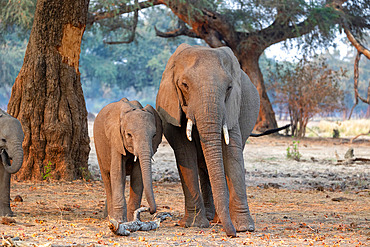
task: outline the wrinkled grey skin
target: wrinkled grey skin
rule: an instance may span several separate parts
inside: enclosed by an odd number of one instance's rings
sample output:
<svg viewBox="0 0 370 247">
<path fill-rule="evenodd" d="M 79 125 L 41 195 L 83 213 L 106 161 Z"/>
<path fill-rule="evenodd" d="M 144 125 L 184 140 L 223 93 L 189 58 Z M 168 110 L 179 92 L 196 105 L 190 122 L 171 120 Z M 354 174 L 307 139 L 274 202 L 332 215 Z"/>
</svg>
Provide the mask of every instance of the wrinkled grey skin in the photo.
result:
<svg viewBox="0 0 370 247">
<path fill-rule="evenodd" d="M 22 144 L 24 137 L 24 135 L 20 121 L 0 109 L 0 151 L 1 155 L 0 164 L 0 216 L 13 216 L 13 213 L 10 207 L 10 184 L 11 174 L 15 173 L 21 168 L 23 161 L 23 151 Z"/>
<path fill-rule="evenodd" d="M 94 137 L 96 152 L 107 197 L 107 212 L 109 216 L 120 222 L 132 221 L 134 211 L 140 206 L 143 189 L 152 214 L 156 212 L 156 205 L 153 192 L 152 184 L 151 161 L 152 157 L 156 151 L 162 139 L 162 126 L 160 118 L 154 108 L 149 105 L 143 108 L 139 102 L 135 101 L 128 101 L 125 97 L 119 101 L 109 104 L 102 109 L 97 116 L 94 123 Z M 130 175 L 130 195 L 128 204 L 127 206 L 124 194 L 126 181 L 126 175 Z M 134 159 L 136 155 L 137 159 L 135 163 Z"/>
<path fill-rule="evenodd" d="M 165 69 L 157 96 L 156 108 L 162 119 L 164 134 L 174 151 L 185 197 L 185 215 L 179 224 L 186 227 L 190 226 L 209 227 L 209 221 L 215 216 L 215 209 L 228 236 L 236 236 L 236 231 L 254 231 L 254 222 L 250 215 L 247 201 L 243 152 L 244 145 L 256 122 L 260 105 L 258 92 L 245 73 L 241 70 L 238 62 L 232 51 L 227 46 L 215 49 L 204 47 L 181 44 L 169 60 Z M 191 119 L 194 124 L 192 128 L 192 141 L 188 140 L 186 133 L 187 119 Z M 226 146 L 222 128 L 226 123 L 229 134 L 230 143 Z M 200 186 L 198 180 L 200 176 Z"/>
</svg>

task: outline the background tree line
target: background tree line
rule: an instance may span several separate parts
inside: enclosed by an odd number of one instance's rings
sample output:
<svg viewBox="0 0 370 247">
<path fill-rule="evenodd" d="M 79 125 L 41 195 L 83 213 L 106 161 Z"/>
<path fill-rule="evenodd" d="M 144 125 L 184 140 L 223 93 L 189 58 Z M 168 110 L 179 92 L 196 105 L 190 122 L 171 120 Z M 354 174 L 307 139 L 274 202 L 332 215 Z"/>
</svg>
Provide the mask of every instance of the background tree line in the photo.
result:
<svg viewBox="0 0 370 247">
<path fill-rule="evenodd" d="M 104 37 L 101 31 L 95 27 L 85 32 L 81 48 L 80 68 L 81 74 L 81 81 L 88 111 L 96 114 L 103 106 L 122 97 L 136 98 L 145 104 L 155 105 L 155 98 L 166 62 L 177 46 L 183 42 L 194 44 L 206 45 L 200 40 L 191 39 L 184 37 L 180 37 L 169 39 L 160 38 L 155 36 L 153 27 L 149 22 L 138 25 L 138 36 L 135 42 L 129 44 L 109 45 L 103 42 Z M 4 36 L 6 42 L 1 44 L 0 55 L 0 108 L 6 109 L 10 96 L 11 88 L 21 68 L 27 44 L 27 38 L 19 37 L 15 32 Z M 327 113 L 339 117 L 346 118 L 354 103 L 353 80 L 353 62 L 355 58 L 354 48 L 347 50 L 347 55 L 341 58 L 340 51 L 337 47 L 331 51 L 324 51 L 321 55 L 332 70 L 345 69 L 348 75 L 339 81 L 339 86 L 344 91 L 343 108 L 341 112 Z M 278 119 L 284 110 L 283 106 L 277 104 L 275 88 L 271 85 L 272 76 L 271 72 L 275 73 L 276 64 L 297 64 L 299 60 L 291 62 L 277 60 L 270 56 L 263 55 L 260 61 L 261 70 L 267 83 L 267 91 Z M 367 85 L 370 80 L 370 70 L 369 61 L 364 59 L 360 65 L 360 75 L 359 90 L 360 94 L 365 95 L 367 91 Z M 354 111 L 354 117 L 360 118 L 367 117 L 368 105 L 360 102 Z M 162 18 L 164 14 L 164 9 L 148 9 L 148 18 L 152 20 L 156 18 Z M 168 17 L 163 23 L 169 23 L 172 19 Z"/>
<path fill-rule="evenodd" d="M 156 30 L 170 30 L 175 28 L 179 25 L 177 17 L 169 9 L 158 6 L 142 9 L 135 32 L 136 36 L 133 43 L 118 45 L 107 45 L 108 41 L 122 40 L 131 35 L 132 30 L 126 27 L 132 25 L 133 14 L 118 15 L 118 10 L 126 10 L 135 1 L 115 0 L 107 1 L 90 1 L 90 20 L 104 9 L 111 9 L 106 13 L 114 13 L 108 18 L 101 16 L 102 20 L 94 20 L 95 24 L 88 27 L 84 35 L 81 50 L 81 59 L 80 63 L 83 89 L 89 112 L 97 112 L 105 104 L 120 97 L 120 94 L 129 97 L 137 97 L 145 103 L 154 104 L 153 97 L 156 93 L 166 61 L 179 44 L 184 43 L 206 45 L 204 40 L 185 37 L 191 35 L 171 35 L 176 37 L 164 39 L 156 37 Z M 21 67 L 34 14 L 36 0 L 24 0 L 19 2 L 15 1 L 3 2 L 0 11 L 2 22 L 1 28 L 3 35 L 0 35 L 1 42 L 0 60 L 1 64 L 0 73 L 0 105 L 5 109 L 10 96 L 10 90 Z M 239 26 L 244 29 L 251 30 L 255 29 L 254 25 L 267 23 L 273 16 L 273 9 L 286 8 L 284 4 L 276 2 L 259 3 L 259 1 L 231 1 L 218 5 L 209 1 L 198 1 L 199 5 L 218 9 Z M 347 78 L 343 78 L 339 84 L 345 92 L 344 110 L 351 109 L 353 102 L 353 94 L 352 89 L 354 52 L 342 58 L 337 47 L 332 53 L 327 52 L 323 54 L 329 66 L 334 70 L 342 68 L 348 71 Z M 361 75 L 359 85 L 359 92 L 364 95 L 366 93 L 369 74 L 368 60 L 363 60 L 360 66 Z M 311 38 L 303 37 L 296 43 L 310 49 L 328 47 L 329 44 L 321 43 Z M 261 70 L 266 82 L 270 81 L 270 74 L 266 72 L 269 65 L 276 63 L 275 59 L 264 55 L 260 62 Z M 361 116 L 367 112 L 367 104 L 360 104 L 355 109 L 355 115 Z M 329 28 L 322 33 L 333 37 L 339 34 Z M 262 10 L 266 12 L 267 16 L 259 15 L 253 18 L 252 14 L 261 13 Z M 268 95 L 273 98 L 273 88 L 269 86 Z M 263 9 L 255 12 L 251 10 L 254 6 Z M 318 38 L 324 41 L 331 41 L 325 36 Z M 302 4 L 295 7 L 295 11 L 299 8 L 307 7 Z M 332 17 L 333 13 L 328 12 L 326 18 Z M 294 12 L 285 18 L 293 18 Z M 241 8 L 234 10 L 229 6 Z M 156 5 L 157 1 L 153 1 L 151 5 Z M 274 109 L 278 110 L 276 105 L 272 105 Z M 315 7 L 319 9 L 319 3 Z M 315 36 L 321 36 L 317 32 Z M 292 1 L 292 4 L 299 4 Z M 163 36 L 163 32 L 158 34 Z"/>
<path fill-rule="evenodd" d="M 12 47 L 25 50 L 23 65 L 15 80 L 7 107 L 10 114 L 21 120 L 26 136 L 24 144 L 26 163 L 20 177 L 24 179 L 39 179 L 43 167 L 51 161 L 58 177 L 68 179 L 79 177 L 81 168 L 86 168 L 88 153 L 87 119 L 86 102 L 90 111 L 97 111 L 105 104 L 125 96 L 133 95 L 144 103 L 154 98 L 165 63 L 178 44 L 184 42 L 192 44 L 207 44 L 212 47 L 228 46 L 232 49 L 244 70 L 258 89 L 261 100 L 261 107 L 257 127 L 263 129 L 277 126 L 275 115 L 270 98 L 274 99 L 273 93 L 268 96 L 266 85 L 269 68 L 275 61 L 263 62 L 268 59 L 263 55 L 266 49 L 277 43 L 295 40 L 295 44 L 308 53 L 320 47 L 331 47 L 339 31 L 344 30 L 363 42 L 369 30 L 370 2 L 361 0 L 351 1 L 302 1 L 298 0 L 280 1 L 238 0 L 232 1 L 194 0 L 108 0 L 104 1 L 94 0 L 61 1 L 33 0 L 16 1 L 10 0 L 0 2 L 0 38 L 2 47 L 1 62 L 7 67 L 4 76 L 8 90 L 14 81 L 14 70 L 20 58 L 10 61 L 8 55 L 12 53 Z M 102 105 L 89 106 L 97 96 L 103 99 Z M 1 93 L 5 100 L 10 92 L 5 89 Z M 154 31 L 157 36 L 173 39 L 161 40 L 154 37 Z M 108 46 L 108 44 L 124 44 L 134 42 L 128 45 Z M 27 49 L 22 44 L 28 40 Z"/>
</svg>

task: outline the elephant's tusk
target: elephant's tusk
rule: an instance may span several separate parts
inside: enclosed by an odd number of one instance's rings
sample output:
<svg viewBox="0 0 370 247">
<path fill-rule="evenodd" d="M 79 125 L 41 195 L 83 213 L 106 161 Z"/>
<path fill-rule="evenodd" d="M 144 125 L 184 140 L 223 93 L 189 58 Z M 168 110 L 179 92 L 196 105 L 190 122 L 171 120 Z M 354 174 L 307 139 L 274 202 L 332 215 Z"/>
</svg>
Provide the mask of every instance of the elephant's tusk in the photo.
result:
<svg viewBox="0 0 370 247">
<path fill-rule="evenodd" d="M 134 162 L 138 161 L 137 160 L 137 156 L 134 156 Z"/>
<path fill-rule="evenodd" d="M 226 145 L 229 145 L 229 136 L 228 129 L 226 124 L 224 124 L 223 127 L 223 132 Z"/>
<path fill-rule="evenodd" d="M 192 136 L 192 131 L 193 123 L 191 119 L 188 119 L 186 131 L 187 139 L 190 141 L 192 141 L 192 137 L 191 134 Z"/>
</svg>

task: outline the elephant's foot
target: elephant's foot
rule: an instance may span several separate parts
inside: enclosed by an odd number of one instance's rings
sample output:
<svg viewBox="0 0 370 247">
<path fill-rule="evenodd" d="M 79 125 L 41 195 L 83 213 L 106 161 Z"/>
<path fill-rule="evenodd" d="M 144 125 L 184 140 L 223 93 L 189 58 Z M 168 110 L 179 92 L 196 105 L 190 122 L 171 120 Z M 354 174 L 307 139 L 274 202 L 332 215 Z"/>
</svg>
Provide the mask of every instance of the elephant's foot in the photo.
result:
<svg viewBox="0 0 370 247">
<path fill-rule="evenodd" d="M 108 219 L 112 218 L 118 222 L 121 223 L 127 222 L 127 214 L 125 211 L 124 214 L 120 212 L 119 213 L 117 212 L 113 212 L 112 214 L 108 214 Z"/>
<path fill-rule="evenodd" d="M 216 212 L 215 209 L 214 205 L 213 204 L 211 205 L 205 205 L 206 214 L 206 218 L 210 221 L 212 221 L 215 217 Z"/>
<path fill-rule="evenodd" d="M 197 214 L 187 214 L 179 221 L 180 226 L 185 227 L 195 227 L 206 228 L 210 227 L 210 224 L 208 219 L 203 214 L 199 213 Z"/>
<path fill-rule="evenodd" d="M 240 214 L 236 214 L 231 216 L 231 219 L 234 226 L 237 232 L 243 232 L 247 231 L 251 232 L 255 231 L 255 225 L 253 220 L 249 212 L 245 212 L 247 213 Z"/>
<path fill-rule="evenodd" d="M 127 212 L 127 220 L 128 222 L 133 221 L 134 217 L 134 213 L 136 209 L 137 209 L 139 208 L 135 208 L 133 209 L 128 209 Z"/>
</svg>

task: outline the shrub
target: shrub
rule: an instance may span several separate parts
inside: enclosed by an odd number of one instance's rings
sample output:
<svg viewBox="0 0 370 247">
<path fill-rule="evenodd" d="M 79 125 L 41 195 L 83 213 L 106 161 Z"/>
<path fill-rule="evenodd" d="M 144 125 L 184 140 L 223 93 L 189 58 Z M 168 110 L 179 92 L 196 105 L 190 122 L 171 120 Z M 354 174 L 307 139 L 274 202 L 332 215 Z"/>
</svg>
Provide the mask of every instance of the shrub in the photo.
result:
<svg viewBox="0 0 370 247">
<path fill-rule="evenodd" d="M 290 64 L 289 66 L 285 65 L 276 64 L 276 71 L 271 76 L 276 95 L 275 98 L 275 103 L 279 104 L 281 108 L 285 108 L 290 117 L 291 124 L 292 136 L 303 137 L 305 136 L 308 121 L 318 114 L 330 113 L 339 110 L 343 110 L 344 94 L 339 85 L 341 78 L 346 76 L 346 71 L 341 69 L 336 71 L 329 68 L 324 59 L 316 58 L 309 61 L 305 56 L 295 65 Z"/>
</svg>

